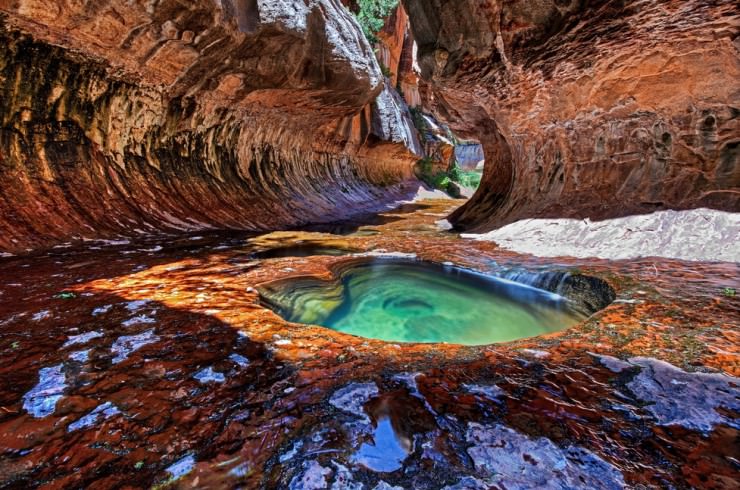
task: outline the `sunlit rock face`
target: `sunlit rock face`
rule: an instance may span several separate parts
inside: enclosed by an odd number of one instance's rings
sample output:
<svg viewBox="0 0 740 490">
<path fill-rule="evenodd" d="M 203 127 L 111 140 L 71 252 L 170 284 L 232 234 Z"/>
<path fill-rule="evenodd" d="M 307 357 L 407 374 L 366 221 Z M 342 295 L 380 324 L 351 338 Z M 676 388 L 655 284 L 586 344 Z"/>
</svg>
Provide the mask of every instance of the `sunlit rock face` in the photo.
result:
<svg viewBox="0 0 740 490">
<path fill-rule="evenodd" d="M 398 195 L 411 170 L 418 148 L 405 107 L 385 92 L 381 71 L 354 18 L 340 3 L 328 0 L 295 1 L 213 0 L 142 2 L 115 1 L 102 3 L 26 0 L 0 2 L 0 177 L 3 189 L 0 204 L 0 250 L 15 252 L 76 238 L 95 238 L 144 232 L 212 228 L 271 229 L 304 223 L 335 220 L 379 205 L 379 198 Z"/>
<path fill-rule="evenodd" d="M 480 191 L 451 218 L 458 227 L 484 231 L 522 218 L 541 217 L 604 218 L 668 208 L 710 207 L 735 211 L 740 210 L 740 168 L 738 164 L 740 72 L 736 35 L 740 19 L 735 2 L 723 0 L 713 2 L 644 0 L 631 2 L 524 1 L 474 1 L 403 0 L 418 47 L 419 63 L 428 90 L 423 103 L 461 134 L 480 139 L 485 148 L 486 170 Z"/>
</svg>

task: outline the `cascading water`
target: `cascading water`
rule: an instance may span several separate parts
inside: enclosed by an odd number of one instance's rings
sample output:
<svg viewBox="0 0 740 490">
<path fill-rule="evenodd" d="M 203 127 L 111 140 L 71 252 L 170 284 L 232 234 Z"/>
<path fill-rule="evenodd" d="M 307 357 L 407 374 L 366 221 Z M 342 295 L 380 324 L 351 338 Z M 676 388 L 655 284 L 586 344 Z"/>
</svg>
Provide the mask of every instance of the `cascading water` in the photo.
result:
<svg viewBox="0 0 740 490">
<path fill-rule="evenodd" d="M 556 271 L 551 271 L 537 272 L 521 270 L 515 270 L 499 274 L 498 276 L 506 279 L 512 281 L 548 291 L 562 295 L 565 286 L 571 276 L 570 272 Z"/>
<path fill-rule="evenodd" d="M 616 292 L 604 281 L 595 277 L 563 271 L 543 271 L 509 270 L 494 275 L 511 281 L 554 293 L 569 300 L 574 308 L 578 310 L 584 315 L 588 316 L 604 308 L 616 299 Z"/>
</svg>

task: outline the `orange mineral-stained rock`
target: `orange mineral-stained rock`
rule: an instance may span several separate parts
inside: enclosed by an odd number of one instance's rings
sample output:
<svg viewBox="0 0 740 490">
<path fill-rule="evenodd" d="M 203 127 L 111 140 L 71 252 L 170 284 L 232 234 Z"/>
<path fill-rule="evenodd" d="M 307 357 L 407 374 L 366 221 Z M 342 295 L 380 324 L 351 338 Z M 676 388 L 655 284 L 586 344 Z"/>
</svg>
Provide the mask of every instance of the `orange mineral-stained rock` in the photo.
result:
<svg viewBox="0 0 740 490">
<path fill-rule="evenodd" d="M 526 256 L 440 231 L 433 223 L 451 209 L 451 200 L 410 203 L 367 224 L 355 223 L 355 233 L 343 236 L 314 232 L 283 232 L 260 235 L 207 232 L 174 237 L 146 237 L 125 243 L 99 242 L 0 259 L 0 388 L 0 482 L 28 489 L 40 481 L 51 487 L 146 487 L 179 476 L 178 486 L 285 488 L 308 473 L 373 484 L 391 474 L 397 486 L 437 488 L 436 481 L 471 481 L 491 464 L 511 482 L 519 477 L 499 461 L 512 459 L 538 476 L 556 467 L 566 469 L 550 478 L 601 478 L 613 489 L 641 485 L 709 488 L 736 487 L 736 417 L 739 367 L 737 298 L 721 292 L 736 283 L 737 264 L 688 262 L 656 258 L 621 261 Z M 257 288 L 268 282 L 311 275 L 331 280 L 336 265 L 357 260 L 356 256 L 304 255 L 310 247 L 350 253 L 385 251 L 500 274 L 505 270 L 560 271 L 599 278 L 614 287 L 618 299 L 581 323 L 555 334 L 484 346 L 387 342 L 345 334 L 320 326 L 288 322 L 262 305 Z M 393 461 L 362 459 L 373 467 L 384 462 L 401 471 L 378 473 L 359 462 L 362 455 L 374 455 L 372 441 L 391 442 Z"/>
<path fill-rule="evenodd" d="M 94 6 L 78 2 L 25 0 L 0 3 L 0 250 L 17 253 L 66 241 L 127 236 L 153 232 L 218 228 L 252 230 L 285 228 L 310 222 L 326 222 L 383 207 L 389 201 L 404 196 L 420 149 L 406 108 L 385 88 L 381 71 L 354 18 L 339 4 L 325 0 L 287 3 L 198 0 L 193 2 L 109 2 Z"/>
</svg>

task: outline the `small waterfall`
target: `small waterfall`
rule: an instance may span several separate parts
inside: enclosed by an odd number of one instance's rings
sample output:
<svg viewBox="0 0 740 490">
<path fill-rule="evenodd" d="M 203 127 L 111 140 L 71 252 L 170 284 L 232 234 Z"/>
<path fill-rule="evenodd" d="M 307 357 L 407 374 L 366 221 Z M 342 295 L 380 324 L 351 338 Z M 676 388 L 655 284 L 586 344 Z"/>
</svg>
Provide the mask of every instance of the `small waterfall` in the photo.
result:
<svg viewBox="0 0 740 490">
<path fill-rule="evenodd" d="M 555 293 L 564 296 L 566 284 L 571 276 L 570 272 L 558 271 L 553 271 L 537 272 L 521 270 L 515 270 L 499 273 L 498 276 L 508 280 L 516 282 L 540 289 Z"/>
<path fill-rule="evenodd" d="M 604 308 L 616 299 L 616 294 L 612 287 L 605 281 L 596 277 L 564 271 L 541 271 L 509 270 L 495 274 L 502 278 L 554 293 L 567 299 L 579 310 L 588 316 Z"/>
</svg>

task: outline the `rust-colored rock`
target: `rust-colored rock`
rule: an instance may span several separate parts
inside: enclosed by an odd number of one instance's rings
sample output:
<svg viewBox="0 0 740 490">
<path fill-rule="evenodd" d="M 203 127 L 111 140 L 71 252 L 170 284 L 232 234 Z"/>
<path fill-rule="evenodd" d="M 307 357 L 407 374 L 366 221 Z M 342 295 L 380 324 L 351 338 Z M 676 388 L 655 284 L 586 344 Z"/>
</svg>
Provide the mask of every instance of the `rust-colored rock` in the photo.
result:
<svg viewBox="0 0 740 490">
<path fill-rule="evenodd" d="M 399 80 L 401 59 L 408 35 L 408 18 L 402 6 L 400 3 L 386 20 L 384 26 L 378 34 L 378 49 L 377 56 L 381 64 L 387 68 L 390 72 L 390 78 L 392 86 L 396 87 Z"/>
<path fill-rule="evenodd" d="M 270 229 L 331 220 L 378 207 L 382 200 L 398 196 L 416 158 L 408 148 L 417 149 L 408 118 L 383 88 L 382 74 L 352 15 L 334 1 L 287 2 L 221 1 L 107 2 L 100 4 L 1 0 L 0 5 L 0 197 L 0 250 L 17 252 L 74 239 L 86 239 L 158 231 L 213 228 Z"/>
<path fill-rule="evenodd" d="M 369 225 L 355 224 L 356 233 L 341 236 L 293 231 L 250 237 L 242 233 L 212 233 L 175 237 L 146 237 L 119 245 L 88 244 L 21 257 L 0 258 L 0 440 L 0 486 L 10 488 L 149 488 L 181 474 L 174 488 L 287 488 L 311 468 L 326 476 L 325 489 L 335 482 L 376 488 L 380 480 L 402 488 L 437 489 L 476 479 L 486 483 L 466 488 L 489 488 L 497 477 L 510 487 L 520 478 L 561 470 L 552 480 L 564 488 L 737 488 L 738 380 L 740 373 L 740 299 L 722 294 L 723 288 L 737 285 L 736 263 L 699 263 L 655 258 L 627 261 L 528 257 L 440 231 L 434 222 L 451 210 L 449 199 L 408 204 Z M 265 282 L 309 275 L 329 277 L 331 269 L 349 257 L 264 255 L 265 248 L 305 244 L 354 250 L 401 252 L 439 263 L 448 262 L 486 272 L 506 270 L 561 271 L 602 278 L 614 287 L 619 299 L 581 324 L 552 335 L 487 346 L 436 344 L 396 344 L 352 336 L 318 326 L 289 323 L 262 306 L 256 288 Z M 380 473 L 367 468 L 355 457 L 362 444 L 373 444 L 374 426 L 389 418 L 393 431 L 413 448 L 396 471 Z M 519 453 L 528 472 L 515 475 L 495 446 Z M 587 478 L 599 477 L 605 485 L 560 483 L 571 470 Z"/>
<path fill-rule="evenodd" d="M 480 191 L 451 218 L 458 228 L 484 230 L 527 217 L 579 217 L 604 218 L 668 208 L 710 207 L 740 211 L 740 165 L 738 161 L 740 73 L 737 39 L 740 19 L 736 3 L 730 0 L 710 2 L 645 0 L 633 2 L 517 1 L 448 2 L 420 0 L 403 0 L 419 50 L 419 63 L 429 91 L 422 90 L 426 104 L 455 129 L 484 143 L 487 166 Z"/>
</svg>

